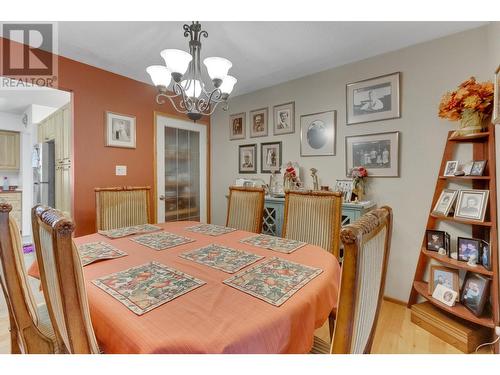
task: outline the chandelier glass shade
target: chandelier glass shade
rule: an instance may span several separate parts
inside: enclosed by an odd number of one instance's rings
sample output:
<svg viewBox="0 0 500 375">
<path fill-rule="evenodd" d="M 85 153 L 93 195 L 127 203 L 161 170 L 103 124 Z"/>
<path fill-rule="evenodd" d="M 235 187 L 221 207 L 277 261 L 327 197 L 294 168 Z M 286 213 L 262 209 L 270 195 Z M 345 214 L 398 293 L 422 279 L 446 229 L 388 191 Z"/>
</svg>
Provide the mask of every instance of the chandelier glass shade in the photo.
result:
<svg viewBox="0 0 500 375">
<path fill-rule="evenodd" d="M 227 111 L 227 100 L 237 81 L 233 76 L 227 75 L 233 64 L 227 59 L 220 57 L 208 57 L 203 60 L 207 73 L 210 78 L 211 83 L 203 83 L 200 58 L 201 44 L 201 37 L 208 38 L 208 33 L 201 29 L 201 23 L 193 21 L 191 25 L 184 24 L 183 28 L 185 37 L 189 37 L 189 53 L 178 49 L 164 49 L 160 54 L 166 64 L 149 66 L 146 70 L 158 91 L 156 98 L 157 104 L 164 104 L 167 98 L 177 111 L 186 114 L 191 120 L 196 121 L 204 115 L 209 115 L 213 113 L 218 104 L 222 103 Z"/>
</svg>

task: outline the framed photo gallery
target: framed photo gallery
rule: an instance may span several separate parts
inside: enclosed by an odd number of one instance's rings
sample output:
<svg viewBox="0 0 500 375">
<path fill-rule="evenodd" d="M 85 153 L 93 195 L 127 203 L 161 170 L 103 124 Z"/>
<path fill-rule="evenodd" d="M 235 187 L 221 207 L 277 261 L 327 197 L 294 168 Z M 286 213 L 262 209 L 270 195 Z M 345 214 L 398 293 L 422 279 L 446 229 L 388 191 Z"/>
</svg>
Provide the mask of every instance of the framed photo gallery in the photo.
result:
<svg viewBox="0 0 500 375">
<path fill-rule="evenodd" d="M 346 125 L 350 125 L 401 118 L 400 89 L 401 72 L 393 73 L 346 84 Z M 354 167 L 366 167 L 369 177 L 399 177 L 399 155 L 400 131 L 345 136 L 345 161 L 346 175 Z M 240 140 L 253 138 L 296 134 L 296 124 L 295 101 L 290 101 L 285 103 L 274 105 L 271 113 L 268 107 L 259 108 L 240 113 L 229 115 L 229 140 Z M 300 157 L 336 156 L 337 120 L 337 110 L 328 110 L 298 116 L 298 130 L 300 138 Z M 264 142 L 260 144 L 260 173 L 271 173 L 282 166 L 282 141 Z M 239 146 L 239 173 L 258 173 L 257 165 L 259 161 L 257 144 Z"/>
</svg>

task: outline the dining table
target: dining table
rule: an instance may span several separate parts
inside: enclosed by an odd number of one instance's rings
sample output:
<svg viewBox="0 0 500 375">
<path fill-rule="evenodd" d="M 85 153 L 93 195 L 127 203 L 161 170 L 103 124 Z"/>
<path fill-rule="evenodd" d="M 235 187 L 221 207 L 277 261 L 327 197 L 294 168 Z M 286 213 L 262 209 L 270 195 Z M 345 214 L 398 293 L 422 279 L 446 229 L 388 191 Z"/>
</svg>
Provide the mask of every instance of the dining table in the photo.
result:
<svg viewBox="0 0 500 375">
<path fill-rule="evenodd" d="M 256 246 L 241 241 L 257 234 L 240 230 L 236 230 L 220 235 L 209 235 L 188 230 L 200 223 L 188 221 L 154 224 L 163 231 L 190 239 L 191 241 L 159 251 L 135 241 L 135 235 L 112 239 L 98 233 L 73 238 L 77 246 L 98 242 L 107 244 L 127 254 L 117 258 L 98 261 L 83 267 L 91 318 L 97 340 L 104 353 L 142 354 L 153 353 L 179 354 L 184 353 L 257 353 L 261 354 L 294 353 L 308 353 L 311 349 L 315 330 L 323 325 L 330 313 L 336 309 L 340 284 L 340 268 L 338 260 L 329 252 L 317 246 L 306 244 L 291 253 L 285 253 Z M 204 283 L 189 291 L 140 315 L 135 313 L 96 284 L 95 280 L 150 262 L 155 262 L 193 277 Z M 225 283 L 223 281 L 275 258 L 292 262 L 319 270 L 316 275 L 298 288 L 281 305 L 274 305 L 264 300 Z M 186 258 L 182 254 L 213 244 L 259 256 L 257 261 L 233 273 L 229 273 Z M 38 276 L 36 266 L 29 270 L 30 276 Z"/>
</svg>

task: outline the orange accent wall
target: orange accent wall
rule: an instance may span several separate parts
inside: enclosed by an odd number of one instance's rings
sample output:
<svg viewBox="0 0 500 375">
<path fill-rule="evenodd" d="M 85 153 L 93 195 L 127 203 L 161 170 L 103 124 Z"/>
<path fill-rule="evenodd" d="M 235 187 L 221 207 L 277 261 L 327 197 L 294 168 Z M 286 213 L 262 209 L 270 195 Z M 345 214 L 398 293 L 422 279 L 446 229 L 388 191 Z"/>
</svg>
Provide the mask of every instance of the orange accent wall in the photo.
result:
<svg viewBox="0 0 500 375">
<path fill-rule="evenodd" d="M 154 110 L 178 117 L 178 113 L 169 104 L 159 105 L 155 102 L 156 90 L 153 86 L 70 59 L 58 56 L 58 88 L 72 92 L 73 112 L 73 215 L 76 225 L 76 237 L 95 232 L 95 202 L 94 187 L 155 185 L 154 176 Z M 105 147 L 104 128 L 106 111 L 136 116 L 136 149 Z M 127 176 L 115 176 L 115 165 L 127 165 Z M 209 124 L 209 118 L 203 118 L 200 123 Z"/>
</svg>

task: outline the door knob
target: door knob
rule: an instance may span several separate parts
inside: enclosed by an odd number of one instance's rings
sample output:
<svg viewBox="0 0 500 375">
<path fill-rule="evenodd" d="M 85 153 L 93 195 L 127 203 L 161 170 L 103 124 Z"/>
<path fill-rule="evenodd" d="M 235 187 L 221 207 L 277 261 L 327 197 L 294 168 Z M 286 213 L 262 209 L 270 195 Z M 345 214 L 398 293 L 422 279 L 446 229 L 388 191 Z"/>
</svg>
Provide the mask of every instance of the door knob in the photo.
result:
<svg viewBox="0 0 500 375">
<path fill-rule="evenodd" d="M 165 200 L 165 196 L 164 195 L 160 195 L 159 198 L 161 200 Z"/>
</svg>

